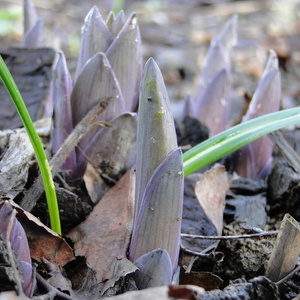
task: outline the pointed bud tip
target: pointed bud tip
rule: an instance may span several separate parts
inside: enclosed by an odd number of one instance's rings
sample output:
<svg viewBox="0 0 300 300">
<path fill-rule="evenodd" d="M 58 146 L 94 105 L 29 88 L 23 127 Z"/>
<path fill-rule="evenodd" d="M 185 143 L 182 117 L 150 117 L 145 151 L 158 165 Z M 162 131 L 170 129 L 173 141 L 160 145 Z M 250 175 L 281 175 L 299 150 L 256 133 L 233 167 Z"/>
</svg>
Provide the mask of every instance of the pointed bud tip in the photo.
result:
<svg viewBox="0 0 300 300">
<path fill-rule="evenodd" d="M 271 49 L 269 52 L 269 56 L 266 67 L 266 71 L 271 69 L 275 69 L 278 70 L 279 68 L 278 56 L 277 55 L 275 51 Z"/>
<path fill-rule="evenodd" d="M 96 7 L 98 6 L 93 6 L 90 10 L 86 16 L 85 21 L 85 22 L 89 22 L 90 20 L 97 19 L 101 17 L 101 15 L 98 8 Z"/>
<path fill-rule="evenodd" d="M 159 68 L 155 60 L 151 57 L 146 61 L 144 68 L 144 72 L 146 73 L 147 72 L 154 71 L 158 72 L 156 71 L 160 69 Z"/>
</svg>

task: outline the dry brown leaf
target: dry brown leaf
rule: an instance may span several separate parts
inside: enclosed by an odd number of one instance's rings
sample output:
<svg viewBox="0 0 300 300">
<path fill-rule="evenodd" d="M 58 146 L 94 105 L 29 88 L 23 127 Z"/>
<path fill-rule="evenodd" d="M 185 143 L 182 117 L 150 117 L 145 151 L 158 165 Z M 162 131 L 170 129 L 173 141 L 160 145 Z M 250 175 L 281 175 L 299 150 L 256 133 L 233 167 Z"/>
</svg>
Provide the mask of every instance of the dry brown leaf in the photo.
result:
<svg viewBox="0 0 300 300">
<path fill-rule="evenodd" d="M 42 258 L 46 258 L 49 261 L 55 264 L 63 266 L 70 261 L 75 259 L 73 252 L 71 248 L 66 242 L 66 241 L 53 231 L 42 223 L 41 224 L 40 220 L 30 213 L 25 211 L 19 206 L 15 203 L 11 201 L 12 206 L 18 211 L 17 218 L 24 228 L 26 233 L 30 249 L 31 257 L 40 262 Z"/>
<path fill-rule="evenodd" d="M 108 190 L 109 189 L 107 185 L 96 169 L 92 164 L 88 162 L 87 165 L 86 170 L 83 177 L 85 184 L 87 190 L 91 200 L 95 206 L 99 201 Z"/>
<path fill-rule="evenodd" d="M 169 286 L 169 291 L 168 293 L 169 297 L 179 299 L 196 300 L 200 298 L 196 296 L 200 295 L 205 294 L 205 290 L 203 288 L 193 285 L 180 285 L 178 286 Z"/>
<path fill-rule="evenodd" d="M 60 266 L 51 263 L 45 259 L 42 259 L 44 268 L 48 271 L 48 275 L 49 277 L 47 281 L 50 285 L 61 291 L 74 297 L 74 293 L 73 293 L 71 281 L 62 274 L 62 268 L 60 268 Z"/>
<path fill-rule="evenodd" d="M 223 282 L 223 280 L 219 277 L 210 272 L 189 272 L 191 273 L 187 273 L 181 274 L 180 279 L 180 283 L 183 284 L 190 284 L 198 286 L 203 288 L 207 291 L 208 291 L 220 288 L 219 287 Z"/>
<path fill-rule="evenodd" d="M 107 191 L 108 187 L 104 178 L 114 181 L 118 181 L 123 174 L 134 165 L 135 161 L 136 135 L 136 129 L 137 123 L 135 114 L 125 113 L 111 121 L 111 127 L 101 129 L 93 139 L 97 141 L 92 143 L 92 147 L 87 150 L 86 154 L 90 163 L 87 167 L 84 176 L 84 180 L 89 194 L 93 203 L 96 204 Z"/>
<path fill-rule="evenodd" d="M 128 273 L 136 271 L 136 267 L 126 259 L 126 254 L 132 229 L 133 217 L 134 193 L 134 182 L 135 174 L 132 169 L 123 176 L 117 184 L 106 193 L 85 221 L 71 231 L 68 235 L 75 243 L 74 248 L 76 256 L 85 256 L 87 265 L 96 272 L 96 276 L 99 282 L 109 281 L 113 278 L 116 280 Z M 126 267 L 124 270 L 124 262 Z"/>
<path fill-rule="evenodd" d="M 29 167 L 31 167 L 33 163 L 33 154 L 34 154 L 32 146 L 29 141 L 28 134 L 23 130 L 19 129 L 14 131 L 0 131 L 0 147 L 1 152 L 0 169 L 1 169 L 0 176 L 0 189 L 1 195 L 12 198 L 16 197 L 23 189 L 27 181 Z"/>
<path fill-rule="evenodd" d="M 204 173 L 203 177 L 196 183 L 195 190 L 196 195 L 199 202 L 204 211 L 208 217 L 217 229 L 217 234 L 220 235 L 222 234 L 223 224 L 223 214 L 225 205 L 225 201 L 226 193 L 229 188 L 229 180 L 227 176 L 227 172 L 225 171 L 225 167 L 221 165 L 215 165 L 214 167 Z"/>
</svg>

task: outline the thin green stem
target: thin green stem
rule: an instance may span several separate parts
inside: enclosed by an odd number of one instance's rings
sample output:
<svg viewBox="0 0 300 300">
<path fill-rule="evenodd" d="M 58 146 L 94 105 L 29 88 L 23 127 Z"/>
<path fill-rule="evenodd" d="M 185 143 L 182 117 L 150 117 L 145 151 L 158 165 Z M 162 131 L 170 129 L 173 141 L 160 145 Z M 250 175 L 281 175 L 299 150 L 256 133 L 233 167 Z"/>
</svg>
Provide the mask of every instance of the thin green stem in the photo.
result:
<svg viewBox="0 0 300 300">
<path fill-rule="evenodd" d="M 294 125 L 300 122 L 300 107 L 289 109 L 265 115 L 232 127 L 225 131 L 201 143 L 184 153 L 183 157 L 184 175 L 187 176 L 234 151 L 265 135 L 282 128 Z"/>
<path fill-rule="evenodd" d="M 55 189 L 53 181 L 51 172 L 47 158 L 40 139 L 36 131 L 33 123 L 29 114 L 26 106 L 10 72 L 7 67 L 1 56 L 0 57 L 0 75 L 1 79 L 9 94 L 14 104 L 26 130 L 34 150 L 37 162 L 39 166 L 44 186 L 47 202 L 48 209 L 50 218 L 50 222 L 52 230 L 61 235 L 61 229 L 59 213 Z"/>
<path fill-rule="evenodd" d="M 113 0 L 112 3 L 112 9 L 111 9 L 114 13 L 115 14 L 117 15 L 124 7 L 124 0 Z"/>
</svg>

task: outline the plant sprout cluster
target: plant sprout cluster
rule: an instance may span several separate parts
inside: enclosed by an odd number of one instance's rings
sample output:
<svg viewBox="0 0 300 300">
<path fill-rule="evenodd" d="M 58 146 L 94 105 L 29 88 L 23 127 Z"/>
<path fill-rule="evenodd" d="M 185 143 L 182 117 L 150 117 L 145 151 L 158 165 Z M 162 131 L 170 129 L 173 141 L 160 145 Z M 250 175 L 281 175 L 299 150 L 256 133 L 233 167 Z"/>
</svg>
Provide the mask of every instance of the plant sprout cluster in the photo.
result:
<svg viewBox="0 0 300 300">
<path fill-rule="evenodd" d="M 268 175 L 272 158 L 272 144 L 266 134 L 279 129 L 299 122 L 300 108 L 279 111 L 281 94 L 281 82 L 276 53 L 271 50 L 265 70 L 241 124 L 228 129 L 230 106 L 231 53 L 237 40 L 237 17 L 233 16 L 224 26 L 217 37 L 211 42 L 202 71 L 197 94 L 187 100 L 183 114 L 197 118 L 208 127 L 211 137 L 183 154 L 178 145 L 170 103 L 161 72 L 153 58 L 149 58 L 144 67 L 142 60 L 142 44 L 136 14 L 132 14 L 126 19 L 124 12 L 120 11 L 116 16 L 112 11 L 104 21 L 97 8 L 93 7 L 87 15 L 82 29 L 80 49 L 75 78 L 71 78 L 63 52 L 58 52 L 54 67 L 51 91 L 45 115 L 53 115 L 52 154 L 57 152 L 74 129 L 92 108 L 104 101 L 108 103 L 106 109 L 97 117 L 96 124 L 112 125 L 126 115 L 133 119 L 137 117 L 135 157 L 136 176 L 135 211 L 132 237 L 129 249 L 129 257 L 141 270 L 140 274 L 152 272 L 154 279 L 146 283 L 143 277 L 136 276 L 136 281 L 140 288 L 167 284 L 171 282 L 178 265 L 183 197 L 183 178 L 236 150 L 241 149 L 235 163 L 234 170 L 242 176 L 253 178 L 263 178 Z M 92 157 L 98 154 L 103 133 L 112 129 L 94 125 L 81 140 L 78 149 L 72 151 L 62 167 L 67 179 L 82 177 L 87 165 L 86 157 Z M 34 145 L 39 143 L 36 137 L 24 105 L 20 105 L 21 97 L 2 60 L 0 68 L 0 75 L 14 102 Z M 39 46 L 42 39 L 42 23 L 37 17 L 34 9 L 30 2 L 25 0 L 25 32 L 23 44 Z M 34 146 L 42 175 L 44 179 L 45 191 L 54 187 L 45 156 L 38 160 L 43 150 L 41 146 Z M 55 196 L 53 192 L 46 193 L 52 229 L 60 233 L 59 217 Z M 155 274 L 162 271 L 164 276 L 157 281 Z M 127 170 L 133 162 L 126 162 Z M 153 266 L 160 266 L 159 270 L 153 270 Z"/>
</svg>

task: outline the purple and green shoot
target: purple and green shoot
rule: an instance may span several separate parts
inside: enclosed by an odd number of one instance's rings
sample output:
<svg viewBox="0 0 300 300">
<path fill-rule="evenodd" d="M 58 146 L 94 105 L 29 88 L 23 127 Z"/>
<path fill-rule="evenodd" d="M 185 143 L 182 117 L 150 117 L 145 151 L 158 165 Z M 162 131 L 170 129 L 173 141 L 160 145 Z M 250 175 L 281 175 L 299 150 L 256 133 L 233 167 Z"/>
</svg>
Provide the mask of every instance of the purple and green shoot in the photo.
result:
<svg viewBox="0 0 300 300">
<path fill-rule="evenodd" d="M 231 66 L 230 59 L 232 48 L 236 43 L 237 37 L 237 17 L 235 14 L 231 19 L 227 21 L 223 28 L 216 38 L 212 41 L 205 60 L 197 93 L 195 99 L 191 99 L 187 105 L 188 114 L 198 119 L 208 127 L 210 137 L 224 130 L 228 127 L 228 121 L 231 104 L 229 92 L 230 88 L 230 78 Z"/>
<path fill-rule="evenodd" d="M 168 97 L 162 76 L 160 71 L 154 60 L 150 58 L 145 65 L 140 90 L 140 100 L 138 114 L 138 122 L 137 143 L 135 212 L 132 238 L 129 250 L 129 256 L 132 261 L 137 261 L 143 274 L 149 265 L 149 252 L 162 248 L 166 256 L 170 258 L 165 261 L 171 261 L 170 268 L 167 268 L 168 264 L 165 264 L 164 272 L 174 274 L 178 264 L 180 234 L 183 198 L 183 180 L 182 157 L 181 151 L 177 145 L 174 121 L 171 113 L 171 109 Z"/>
<path fill-rule="evenodd" d="M 245 115 L 241 121 L 244 122 L 259 116 L 278 111 L 280 107 L 281 91 L 281 79 L 280 72 L 278 68 L 278 59 L 276 53 L 271 50 L 265 70 L 256 90 Z M 255 141 L 240 149 L 236 155 L 235 170 L 239 175 L 250 178 L 265 178 L 269 173 L 271 165 L 272 159 L 273 144 L 269 137 L 265 136 Z"/>
<path fill-rule="evenodd" d="M 14 278 L 16 286 L 20 293 L 20 298 L 23 291 L 26 296 L 31 297 L 33 294 L 36 283 L 34 277 L 34 270 L 32 266 L 31 258 L 30 253 L 28 242 L 25 232 L 22 226 L 16 217 L 16 210 L 10 205 L 9 201 L 5 201 L 0 204 L 0 234 L 6 244 L 8 251 L 8 257 L 11 264 L 11 268 L 17 268 L 12 272 L 11 276 L 15 275 Z M 17 258 L 20 263 L 20 270 L 14 265 L 13 261 L 13 257 L 10 257 L 11 249 L 15 253 Z M 19 270 L 20 274 L 16 274 Z"/>
</svg>

